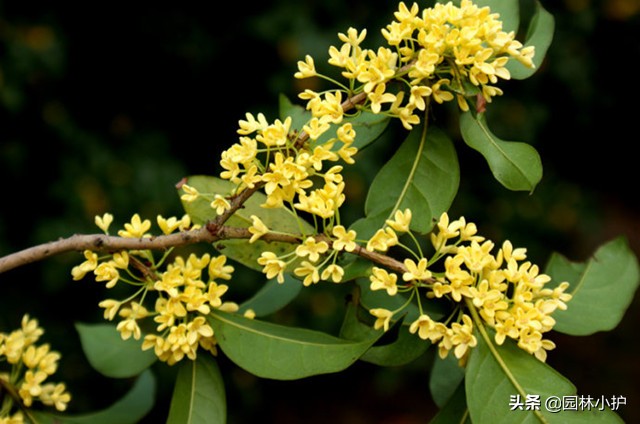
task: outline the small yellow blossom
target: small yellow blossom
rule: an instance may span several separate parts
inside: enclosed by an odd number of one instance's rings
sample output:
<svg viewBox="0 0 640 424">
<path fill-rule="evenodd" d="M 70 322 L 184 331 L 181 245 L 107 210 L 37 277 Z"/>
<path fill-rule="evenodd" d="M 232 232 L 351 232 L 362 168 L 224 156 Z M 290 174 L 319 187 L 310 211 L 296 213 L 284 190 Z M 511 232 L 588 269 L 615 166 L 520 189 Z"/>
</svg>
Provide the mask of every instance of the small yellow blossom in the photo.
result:
<svg viewBox="0 0 640 424">
<path fill-rule="evenodd" d="M 312 284 L 317 284 L 320 280 L 320 275 L 318 270 L 316 266 L 307 261 L 302 261 L 299 267 L 294 269 L 294 274 L 299 277 L 304 277 L 303 282 L 303 286 L 309 286 Z"/>
<path fill-rule="evenodd" d="M 344 276 L 344 272 L 343 268 L 336 264 L 330 264 L 322 271 L 321 278 L 324 280 L 329 280 L 330 277 L 334 283 L 338 283 L 342 281 L 342 277 Z"/>
<path fill-rule="evenodd" d="M 369 311 L 371 315 L 375 316 L 376 320 L 374 324 L 374 329 L 378 329 L 383 328 L 384 332 L 388 331 L 390 325 L 390 321 L 393 315 L 393 312 L 383 308 L 374 308 Z"/>
<path fill-rule="evenodd" d="M 412 213 L 410 209 L 406 209 L 403 211 L 397 210 L 394 215 L 394 220 L 386 220 L 386 224 L 393 228 L 397 232 L 408 232 L 412 217 Z"/>
<path fill-rule="evenodd" d="M 137 213 L 132 216 L 131 222 L 124 225 L 125 229 L 118 231 L 118 235 L 122 237 L 137 238 L 141 238 L 147 236 L 146 232 L 150 229 L 151 225 L 150 220 L 146 219 L 143 222 Z"/>
<path fill-rule="evenodd" d="M 212 201 L 210 205 L 212 209 L 216 210 L 217 215 L 222 215 L 225 211 L 230 209 L 232 207 L 231 206 L 227 199 L 226 199 L 222 196 L 218 194 L 216 194 L 213 201 Z"/>
<path fill-rule="evenodd" d="M 388 295 L 393 296 L 397 293 L 398 289 L 397 284 L 396 286 L 398 276 L 394 273 L 388 273 L 384 268 L 372 267 L 372 274 L 369 278 L 371 283 L 369 288 L 374 291 L 377 290 L 386 290 Z"/>
<path fill-rule="evenodd" d="M 324 241 L 316 241 L 316 239 L 312 237 L 307 237 L 302 244 L 298 245 L 295 251 L 297 256 L 302 257 L 309 257 L 310 262 L 315 262 L 319 260 L 320 255 L 326 252 L 329 248 L 328 244 Z"/>
<path fill-rule="evenodd" d="M 98 255 L 90 250 L 85 250 L 84 253 L 85 261 L 79 265 L 73 267 L 71 273 L 74 281 L 81 280 L 87 273 L 95 270 L 98 265 Z"/>
<path fill-rule="evenodd" d="M 253 215 L 250 217 L 252 221 L 252 225 L 248 229 L 252 235 L 248 243 L 253 243 L 261 237 L 266 234 L 270 231 L 268 227 L 264 224 L 260 218 L 255 215 Z"/>
<path fill-rule="evenodd" d="M 314 61 L 310 55 L 306 55 L 304 61 L 299 61 L 297 63 L 299 71 L 294 74 L 294 78 L 300 79 L 312 77 L 317 75 L 315 68 Z"/>
<path fill-rule="evenodd" d="M 270 279 L 276 277 L 279 283 L 284 283 L 284 272 L 286 268 L 286 263 L 278 258 L 273 252 L 266 251 L 261 253 L 261 257 L 257 260 L 259 264 L 263 266 L 263 273 Z"/>
<path fill-rule="evenodd" d="M 378 251 L 386 252 L 389 248 L 398 244 L 398 240 L 397 236 L 395 232 L 392 228 L 387 228 L 383 229 L 380 229 L 374 234 L 368 242 L 366 246 L 366 250 L 371 251 L 377 250 Z"/>
<path fill-rule="evenodd" d="M 427 268 L 428 262 L 426 258 L 421 258 L 417 264 L 412 259 L 408 258 L 404 260 L 404 264 L 407 270 L 403 275 L 403 281 L 422 280 L 426 280 L 431 278 L 432 274 Z"/>
<path fill-rule="evenodd" d="M 114 218 L 112 214 L 106 213 L 101 217 L 99 216 L 95 216 L 95 223 L 104 233 L 108 233 L 108 229 Z"/>
<path fill-rule="evenodd" d="M 344 250 L 348 252 L 352 252 L 357 246 L 355 242 L 357 235 L 355 231 L 351 230 L 347 231 L 345 227 L 341 225 L 338 225 L 333 228 L 332 233 L 337 239 L 333 241 L 332 245 L 333 249 L 340 251 L 340 250 Z"/>
</svg>

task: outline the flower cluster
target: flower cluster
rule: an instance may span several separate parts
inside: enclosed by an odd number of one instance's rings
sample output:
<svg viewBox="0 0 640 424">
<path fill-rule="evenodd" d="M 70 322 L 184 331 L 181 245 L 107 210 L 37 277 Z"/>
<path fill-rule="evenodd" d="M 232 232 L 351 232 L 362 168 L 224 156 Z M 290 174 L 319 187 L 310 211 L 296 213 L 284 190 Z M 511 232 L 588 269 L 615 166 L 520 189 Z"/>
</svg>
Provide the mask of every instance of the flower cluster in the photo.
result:
<svg viewBox="0 0 640 424">
<path fill-rule="evenodd" d="M 386 113 L 399 118 L 408 130 L 421 121 L 417 111 L 424 112 L 430 99 L 440 103 L 456 99 L 461 110 L 465 111 L 469 109 L 467 98 L 479 94 L 489 103 L 494 96 L 502 95 L 502 90 L 494 85 L 500 79 L 510 79 L 510 73 L 506 65 L 512 58 L 529 67 L 533 67 L 534 47 L 525 47 L 515 39 L 514 32 L 504 32 L 498 14 L 492 13 L 488 7 L 478 7 L 469 0 L 463 0 L 458 7 L 451 2 L 424 9 L 421 14 L 419 6 L 415 2 L 409 9 L 402 1 L 393 21 L 381 32 L 389 45 L 375 50 L 360 47 L 366 36 L 366 30 L 359 32 L 353 28 L 338 37 L 344 44 L 339 48 L 332 46 L 329 50 L 329 64 L 343 69 L 342 76 L 350 80 L 349 87 L 344 87 L 347 93 L 363 91 L 367 96 L 369 109 L 375 113 L 381 113 L 383 103 L 389 104 Z M 318 74 L 312 57 L 308 56 L 299 63 L 296 78 L 304 78 L 319 76 L 330 79 Z M 307 108 L 313 111 L 320 95 L 307 90 L 300 97 L 309 101 Z"/>
<path fill-rule="evenodd" d="M 409 330 L 421 338 L 438 344 L 440 356 L 444 357 L 452 350 L 458 359 L 464 360 L 469 348 L 475 346 L 477 341 L 473 333 L 474 323 L 489 326 L 495 330 L 495 342 L 502 345 L 506 338 L 514 339 L 520 348 L 534 355 L 542 361 L 546 360 L 547 351 L 555 347 L 554 343 L 543 338 L 543 333 L 550 331 L 555 323 L 552 313 L 558 309 L 564 310 L 572 296 L 566 292 L 569 283 L 563 282 L 552 289 L 544 287 L 550 280 L 550 276 L 540 273 L 538 266 L 526 260 L 526 249 L 514 248 L 509 241 L 505 241 L 495 255 L 491 253 L 494 248 L 494 243 L 477 234 L 477 227 L 463 218 L 450 222 L 448 215 L 444 212 L 431 236 L 431 242 L 436 252 L 431 258 L 405 259 L 404 263 L 406 270 L 401 277 L 405 285 L 398 286 L 399 275 L 374 266 L 370 280 L 370 290 L 385 290 L 391 297 L 401 291 L 409 292 L 414 295 L 425 289 L 427 298 L 448 298 L 458 306 L 447 320 L 451 325 L 434 320 L 420 308 L 420 315 L 410 326 Z M 399 312 L 374 307 L 370 312 L 376 317 L 376 328 L 388 328 L 392 317 Z M 439 270 L 435 262 L 443 262 Z"/>
<path fill-rule="evenodd" d="M 51 350 L 48 344 L 36 344 L 44 332 L 39 326 L 37 321 L 24 314 L 20 328 L 9 333 L 0 333 L 0 363 L 5 362 L 11 366 L 9 372 L 0 372 L 0 393 L 6 387 L 14 388 L 8 392 L 8 396 L 0 397 L 0 423 L 13 423 L 18 424 L 25 421 L 22 412 L 15 410 L 23 406 L 29 409 L 36 400 L 47 406 L 53 406 L 59 411 L 64 411 L 71 398 L 64 383 L 53 383 L 45 381 L 56 372 L 60 358 L 60 353 Z"/>
<path fill-rule="evenodd" d="M 143 333 L 140 324 L 148 317 L 156 323 L 155 331 L 144 335 L 143 349 L 153 349 L 158 357 L 169 364 L 174 364 L 184 358 L 195 359 L 198 347 L 216 354 L 216 341 L 213 330 L 204 317 L 214 308 L 234 312 L 239 308 L 235 303 L 222 301 L 222 297 L 229 287 L 221 282 L 231 278 L 234 268 L 226 263 L 227 258 L 223 255 L 215 257 L 205 254 L 201 256 L 190 254 L 186 259 L 177 255 L 171 263 L 166 264 L 171 251 L 166 252 L 160 260 L 156 260 L 151 251 L 116 252 L 102 257 L 91 251 L 84 251 L 86 260 L 72 270 L 73 280 L 79 280 L 92 271 L 97 281 L 105 281 L 107 288 L 114 288 L 119 281 L 136 288 L 135 293 L 125 299 L 105 299 L 98 304 L 104 310 L 104 318 L 111 321 L 118 317 L 117 329 L 123 339 L 142 339 Z M 122 237 L 150 237 L 151 221 L 142 219 L 136 214 L 118 233 Z M 164 234 L 169 234 L 176 230 L 192 229 L 189 217 L 185 215 L 182 219 L 158 217 L 157 222 Z M 106 233 L 113 218 L 108 213 L 103 217 L 96 217 L 96 224 Z"/>
</svg>

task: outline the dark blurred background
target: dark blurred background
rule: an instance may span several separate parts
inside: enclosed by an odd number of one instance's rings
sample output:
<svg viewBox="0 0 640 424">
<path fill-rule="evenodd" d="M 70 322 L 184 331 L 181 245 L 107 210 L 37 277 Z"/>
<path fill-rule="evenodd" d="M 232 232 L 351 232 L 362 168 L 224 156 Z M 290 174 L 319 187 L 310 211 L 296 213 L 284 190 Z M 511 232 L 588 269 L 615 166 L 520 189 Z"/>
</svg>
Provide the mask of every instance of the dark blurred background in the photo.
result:
<svg viewBox="0 0 640 424">
<path fill-rule="evenodd" d="M 304 86 L 292 78 L 298 60 L 310 53 L 321 68 L 329 48 L 349 26 L 368 29 L 368 46 L 380 40 L 379 29 L 391 21 L 396 2 L 319 0 L 269 0 L 257 3 L 229 2 L 223 6 L 191 1 L 146 5 L 118 0 L 107 3 L 1 1 L 0 6 L 0 178 L 6 190 L 0 209 L 0 255 L 75 233 L 95 232 L 93 216 L 110 211 L 120 226 L 136 211 L 146 218 L 183 214 L 173 186 L 185 175 L 217 173 L 219 152 L 237 140 L 237 122 L 248 111 L 276 118 L 279 93 L 293 97 Z M 624 234 L 635 252 L 640 253 L 640 230 L 636 144 L 638 111 L 634 67 L 640 57 L 640 0 L 566 0 L 542 2 L 556 17 L 555 40 L 542 67 L 531 79 L 504 83 L 505 96 L 492 103 L 488 113 L 491 126 L 501 138 L 530 142 L 541 152 L 545 178 L 533 194 L 508 192 L 493 181 L 482 158 L 458 141 L 462 169 L 461 188 L 451 212 L 478 223 L 481 233 L 500 241 L 508 237 L 515 245 L 528 246 L 531 259 L 543 266 L 552 250 L 583 262 L 602 243 Z M 401 369 L 380 369 L 360 362 L 343 373 L 292 382 L 260 381 L 220 357 L 229 401 L 229 422 L 327 423 L 426 423 L 436 412 L 427 385 L 429 355 Z M 102 284 L 71 281 L 70 268 L 82 260 L 80 254 L 68 254 L 0 275 L 0 332 L 16 328 L 24 312 L 38 318 L 47 330 L 45 338 L 64 355 L 57 377 L 67 382 L 74 395 L 71 413 L 104 407 L 125 391 L 130 382 L 109 380 L 92 371 L 79 351 L 73 321 L 102 322 L 97 303 L 106 295 Z M 628 397 L 620 413 L 627 422 L 640 422 L 640 368 L 637 326 L 640 312 L 637 297 L 617 330 L 585 337 L 550 336 L 558 345 L 548 362 L 575 383 L 580 394 Z M 369 181 L 403 136 L 393 128 L 350 172 L 347 217 L 355 219 L 361 212 Z M 337 329 L 344 300 L 322 290 L 305 292 L 297 307 L 303 318 L 308 309 L 321 318 L 308 321 L 309 326 Z M 173 369 L 156 365 L 159 381 L 157 409 L 147 422 L 163 422 L 168 409 Z M 444 117 L 436 124 L 450 128 L 455 138 L 455 125 Z M 107 395 L 97 395 L 97 387 L 107 388 Z"/>
</svg>

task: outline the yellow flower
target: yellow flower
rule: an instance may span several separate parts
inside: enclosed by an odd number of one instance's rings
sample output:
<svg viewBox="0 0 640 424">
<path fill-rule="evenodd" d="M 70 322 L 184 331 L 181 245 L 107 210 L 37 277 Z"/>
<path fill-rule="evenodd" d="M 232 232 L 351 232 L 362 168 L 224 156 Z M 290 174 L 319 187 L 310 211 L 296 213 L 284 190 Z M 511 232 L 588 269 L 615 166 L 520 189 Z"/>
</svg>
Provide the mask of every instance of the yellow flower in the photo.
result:
<svg viewBox="0 0 640 424">
<path fill-rule="evenodd" d="M 376 114 L 381 113 L 382 103 L 392 103 L 396 100 L 396 96 L 394 94 L 386 92 L 386 87 L 385 83 L 378 83 L 373 90 L 368 93 L 367 97 L 371 103 L 370 107 L 372 112 Z"/>
<path fill-rule="evenodd" d="M 259 217 L 253 215 L 250 217 L 252 221 L 252 225 L 248 229 L 252 235 L 248 243 L 253 243 L 261 237 L 266 234 L 270 231 L 268 227 L 261 221 Z"/>
<path fill-rule="evenodd" d="M 114 319 L 122 303 L 113 299 L 105 299 L 98 304 L 98 306 L 105 309 L 104 314 L 104 318 L 110 321 Z"/>
<path fill-rule="evenodd" d="M 53 405 L 57 411 L 65 411 L 69 402 L 71 401 L 71 396 L 66 390 L 66 386 L 62 382 L 57 384 L 47 384 L 43 386 L 42 391 L 40 398 L 41 402 L 45 405 Z"/>
<path fill-rule="evenodd" d="M 473 323 L 471 318 L 465 314 L 462 318 L 463 323 L 452 323 L 451 328 L 452 332 L 451 341 L 454 347 L 454 354 L 458 359 L 462 359 L 468 351 L 468 349 L 477 345 L 477 340 L 473 333 Z"/>
<path fill-rule="evenodd" d="M 108 229 L 114 218 L 112 214 L 106 213 L 101 217 L 99 216 L 95 216 L 94 220 L 96 225 L 105 233 L 108 233 Z"/>
<path fill-rule="evenodd" d="M 338 129 L 336 133 L 340 141 L 346 144 L 350 144 L 355 140 L 356 132 L 351 122 L 342 124 Z"/>
<path fill-rule="evenodd" d="M 307 237 L 303 243 L 298 246 L 295 251 L 296 255 L 300 257 L 309 257 L 310 262 L 315 262 L 319 259 L 320 255 L 326 252 L 329 247 L 327 243 L 323 241 L 318 242 L 315 238 L 311 237 Z"/>
<path fill-rule="evenodd" d="M 260 265 L 264 267 L 262 272 L 270 279 L 276 277 L 279 283 L 284 283 L 284 272 L 286 268 L 286 263 L 278 258 L 273 252 L 266 251 L 261 253 L 261 257 L 257 260 Z"/>
<path fill-rule="evenodd" d="M 120 277 L 119 275 L 119 271 L 116 269 L 115 262 L 111 261 L 101 263 L 94 271 L 96 277 L 96 281 L 106 281 L 106 288 L 113 288 L 116 284 Z"/>
<path fill-rule="evenodd" d="M 398 244 L 398 239 L 396 234 L 392 228 L 388 228 L 384 229 L 379 229 L 372 237 L 367 243 L 366 250 L 371 251 L 377 250 L 384 252 L 388 250 L 391 247 Z"/>
<path fill-rule="evenodd" d="M 294 78 L 300 79 L 312 77 L 317 75 L 313 59 L 310 55 L 306 55 L 304 61 L 298 61 L 297 65 L 299 70 L 299 71 L 294 74 Z"/>
<path fill-rule="evenodd" d="M 396 286 L 398 276 L 394 273 L 388 273 L 384 268 L 372 267 L 372 275 L 369 277 L 371 282 L 370 289 L 374 291 L 377 290 L 386 290 L 388 295 L 393 296 L 397 293 L 398 289 L 397 284 Z"/>
<path fill-rule="evenodd" d="M 386 224 L 398 232 L 408 232 L 412 217 L 412 213 L 410 209 L 405 209 L 404 211 L 396 210 L 393 220 L 386 220 Z"/>
<path fill-rule="evenodd" d="M 321 277 L 323 280 L 327 280 L 330 278 L 334 283 L 338 283 L 342 281 L 342 277 L 344 276 L 344 272 L 343 268 L 336 264 L 330 264 L 322 271 Z"/>
<path fill-rule="evenodd" d="M 127 318 L 119 322 L 116 328 L 120 333 L 123 340 L 127 340 L 133 336 L 134 340 L 139 340 L 141 336 L 141 330 L 135 318 L 131 317 L 132 318 Z"/>
<path fill-rule="evenodd" d="M 357 236 L 356 232 L 352 230 L 347 231 L 344 226 L 338 225 L 333 228 L 332 233 L 337 239 L 333 241 L 332 245 L 333 249 L 338 251 L 343 250 L 348 252 L 352 252 L 356 247 L 355 240 Z"/>
<path fill-rule="evenodd" d="M 374 329 L 378 329 L 382 328 L 385 332 L 389 329 L 390 321 L 393 315 L 393 312 L 383 308 L 374 308 L 369 311 L 371 315 L 375 316 L 376 320 L 374 324 Z"/>
<path fill-rule="evenodd" d="M 210 205 L 212 209 L 216 210 L 217 215 L 222 215 L 225 211 L 230 209 L 231 206 L 229 202 L 222 196 L 218 194 L 216 194 L 213 201 L 212 201 Z"/>
<path fill-rule="evenodd" d="M 137 213 L 133 215 L 130 223 L 124 224 L 125 230 L 119 230 L 118 235 L 122 237 L 139 238 L 144 237 L 151 226 L 151 222 L 146 218 L 143 222 L 140 217 Z M 184 190 L 184 184 L 183 187 Z"/>
<path fill-rule="evenodd" d="M 317 284 L 320 280 L 320 275 L 316 266 L 307 261 L 302 261 L 299 267 L 294 269 L 294 274 L 299 277 L 304 277 L 303 282 L 303 286 L 309 286 L 312 284 Z"/>
<path fill-rule="evenodd" d="M 71 273 L 74 281 L 81 280 L 87 273 L 95 270 L 98 265 L 98 255 L 90 250 L 85 250 L 84 253 L 85 261 L 79 265 L 73 267 Z"/>
<path fill-rule="evenodd" d="M 175 231 L 182 224 L 182 220 L 178 220 L 176 217 L 171 217 L 167 219 L 158 214 L 157 219 L 158 225 L 164 234 L 169 234 Z"/>
<path fill-rule="evenodd" d="M 266 129 L 269 125 L 263 113 L 259 113 L 257 116 L 257 120 L 251 113 L 245 113 L 246 120 L 240 120 L 239 125 L 238 134 L 247 135 L 257 131 Z"/>
<path fill-rule="evenodd" d="M 404 264 L 407 270 L 403 275 L 403 281 L 422 280 L 426 280 L 431 278 L 432 274 L 427 268 L 428 262 L 426 258 L 421 258 L 417 264 L 411 259 L 408 258 L 404 260 Z"/>
<path fill-rule="evenodd" d="M 210 259 L 208 271 L 210 279 L 219 279 L 230 280 L 234 271 L 234 267 L 230 265 L 226 265 L 227 256 L 221 255 Z"/>
<path fill-rule="evenodd" d="M 210 282 L 206 298 L 208 300 L 212 307 L 217 308 L 221 306 L 222 304 L 221 296 L 228 291 L 228 286 L 223 284 L 218 284 L 214 282 Z"/>
</svg>

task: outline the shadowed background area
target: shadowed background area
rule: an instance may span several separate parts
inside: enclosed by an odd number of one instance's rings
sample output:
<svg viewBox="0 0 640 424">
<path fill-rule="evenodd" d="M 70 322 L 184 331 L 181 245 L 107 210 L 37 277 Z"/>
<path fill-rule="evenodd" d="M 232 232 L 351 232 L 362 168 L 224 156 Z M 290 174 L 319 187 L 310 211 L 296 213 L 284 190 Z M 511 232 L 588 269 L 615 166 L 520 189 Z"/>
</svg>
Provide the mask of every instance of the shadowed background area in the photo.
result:
<svg viewBox="0 0 640 424">
<path fill-rule="evenodd" d="M 351 27 L 368 29 L 367 47 L 382 39 L 378 30 L 392 20 L 395 2 L 270 0 L 249 7 L 241 2 L 229 2 L 223 12 L 197 1 L 147 6 L 118 1 L 103 5 L 71 2 L 0 2 L 0 178 L 6 191 L 0 209 L 0 255 L 75 233 L 96 232 L 92 217 L 109 211 L 120 225 L 138 211 L 145 218 L 183 214 L 174 186 L 184 175 L 217 173 L 219 153 L 237 140 L 237 122 L 247 111 L 275 118 L 280 92 L 295 100 L 295 94 L 306 86 L 292 78 L 298 60 L 311 53 L 320 67 L 337 35 Z M 556 36 L 543 66 L 531 79 L 504 83 L 505 96 L 491 103 L 488 116 L 495 133 L 505 140 L 523 140 L 538 148 L 544 163 L 544 179 L 534 193 L 509 193 L 494 181 L 481 157 L 460 142 L 461 189 L 450 214 L 476 222 L 482 235 L 528 247 L 530 258 L 543 266 L 553 249 L 578 262 L 586 259 L 600 244 L 624 234 L 634 250 L 640 254 L 640 203 L 633 187 L 637 181 L 637 159 L 629 147 L 636 139 L 637 104 L 632 101 L 634 83 L 628 67 L 640 57 L 640 4 L 635 0 L 566 0 L 542 3 L 556 18 Z M 425 423 L 435 412 L 428 390 L 429 355 L 404 368 L 380 369 L 360 362 L 344 373 L 291 382 L 262 381 L 237 368 L 221 355 L 220 361 L 227 384 L 230 423 L 265 422 L 292 423 Z M 105 379 L 90 368 L 79 349 L 73 322 L 101 322 L 102 314 L 96 305 L 106 295 L 102 284 L 71 281 L 70 268 L 82 260 L 80 254 L 68 254 L 0 275 L 0 332 L 16 328 L 24 312 L 36 317 L 46 329 L 45 339 L 64 355 L 57 378 L 66 381 L 75 398 L 69 411 L 88 411 L 109 405 L 131 382 Z M 619 414 L 628 422 L 640 422 L 639 344 L 634 327 L 640 318 L 637 296 L 617 330 L 585 337 L 550 336 L 558 346 L 547 361 L 576 384 L 579 394 L 628 397 Z M 286 313 L 312 328 L 337 331 L 345 294 L 319 289 L 306 292 Z M 346 217 L 352 220 L 361 213 L 370 179 L 404 136 L 393 131 L 348 174 Z M 154 369 L 159 377 L 157 408 L 147 422 L 162 422 L 168 410 L 173 370 L 159 363 Z M 456 137 L 454 124 L 444 119 L 435 123 L 450 128 Z M 97 386 L 109 388 L 108 395 L 97 395 Z M 261 281 L 242 283 L 254 290 Z M 531 2 L 522 2 L 525 13 Z"/>
</svg>

